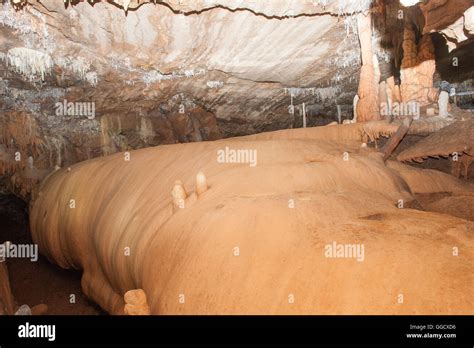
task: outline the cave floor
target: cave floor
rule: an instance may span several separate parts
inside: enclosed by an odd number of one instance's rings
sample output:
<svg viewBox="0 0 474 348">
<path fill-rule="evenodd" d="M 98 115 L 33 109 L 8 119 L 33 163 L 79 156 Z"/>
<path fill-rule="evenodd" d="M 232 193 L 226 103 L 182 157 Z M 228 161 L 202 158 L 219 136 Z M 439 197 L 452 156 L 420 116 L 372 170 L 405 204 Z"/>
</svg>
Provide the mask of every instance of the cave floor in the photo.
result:
<svg viewBox="0 0 474 348">
<path fill-rule="evenodd" d="M 30 308 L 39 304 L 46 304 L 48 308 L 47 315 L 94 315 L 103 314 L 100 308 L 89 301 L 84 295 L 81 288 L 81 272 L 74 270 L 65 270 L 50 263 L 47 259 L 40 255 L 37 261 L 33 262 L 29 259 L 13 258 L 7 259 L 11 289 L 17 306 L 18 307 L 26 303 Z M 15 244 L 31 244 L 32 240 L 28 228 L 28 217 L 20 202 L 10 197 L 0 199 L 0 242 L 9 241 Z M 70 303 L 71 294 L 75 295 L 75 303 Z"/>
</svg>

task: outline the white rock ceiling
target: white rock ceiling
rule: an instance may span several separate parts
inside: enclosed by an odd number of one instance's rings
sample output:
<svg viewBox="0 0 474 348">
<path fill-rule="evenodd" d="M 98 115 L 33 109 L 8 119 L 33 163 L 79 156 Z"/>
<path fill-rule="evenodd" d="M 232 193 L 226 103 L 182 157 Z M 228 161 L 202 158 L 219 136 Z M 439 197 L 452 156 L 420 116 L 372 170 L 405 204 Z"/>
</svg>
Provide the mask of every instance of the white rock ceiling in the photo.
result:
<svg viewBox="0 0 474 348">
<path fill-rule="evenodd" d="M 317 91 L 310 90 L 312 96 L 320 97 L 320 101 L 336 105 L 335 97 L 343 95 L 340 103 L 350 104 L 351 97 L 344 95 L 344 85 L 356 86 L 359 57 L 357 38 L 353 31 L 353 20 L 333 13 L 316 14 L 322 8 L 309 1 L 248 1 L 244 10 L 239 6 L 245 2 L 188 1 L 186 7 L 180 7 L 171 0 L 170 5 L 145 3 L 138 8 L 129 7 L 126 16 L 123 10 L 106 3 L 96 3 L 93 7 L 83 2 L 67 8 L 59 1 L 50 0 L 24 8 L 26 21 L 45 35 L 30 34 L 15 36 L 14 40 L 4 38 L 1 47 L 4 52 L 10 47 L 19 45 L 48 52 L 58 66 L 65 67 L 64 58 L 70 57 L 71 66 L 77 58 L 88 63 L 87 71 L 71 76 L 92 84 L 97 73 L 97 92 L 87 91 L 100 99 L 113 82 L 114 98 L 133 99 L 137 97 L 166 99 L 182 93 L 189 99 L 208 108 L 220 119 L 237 118 L 251 120 L 262 116 L 262 111 L 281 113 L 280 107 L 289 105 L 289 98 L 285 97 L 285 87 L 323 88 Z M 63 69 L 60 76 L 67 78 L 70 71 Z M 179 11 L 192 11 L 188 14 L 179 14 Z M 9 28 L 3 27 L 4 34 L 8 34 Z"/>
</svg>

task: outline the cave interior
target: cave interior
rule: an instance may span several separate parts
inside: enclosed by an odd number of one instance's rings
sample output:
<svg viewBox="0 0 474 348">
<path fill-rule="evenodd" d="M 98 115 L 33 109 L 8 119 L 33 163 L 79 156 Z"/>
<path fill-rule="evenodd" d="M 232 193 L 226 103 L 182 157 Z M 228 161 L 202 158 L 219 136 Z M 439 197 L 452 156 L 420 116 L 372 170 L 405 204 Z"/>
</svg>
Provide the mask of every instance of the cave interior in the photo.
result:
<svg viewBox="0 0 474 348">
<path fill-rule="evenodd" d="M 0 284 L 0 314 L 313 314 L 473 314 L 474 202 L 474 9 L 473 0 L 241 0 L 63 0 L 4 0 L 0 1 Z M 386 291 L 382 294 L 373 292 L 371 284 L 377 281 Z"/>
</svg>

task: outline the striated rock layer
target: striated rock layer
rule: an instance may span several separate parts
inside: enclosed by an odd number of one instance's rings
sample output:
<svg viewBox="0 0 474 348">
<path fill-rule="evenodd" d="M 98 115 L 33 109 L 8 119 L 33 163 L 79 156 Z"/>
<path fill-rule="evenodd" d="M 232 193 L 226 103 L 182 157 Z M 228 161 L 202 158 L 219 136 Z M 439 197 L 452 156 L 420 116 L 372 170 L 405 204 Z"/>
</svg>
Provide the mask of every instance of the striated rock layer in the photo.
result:
<svg viewBox="0 0 474 348">
<path fill-rule="evenodd" d="M 18 12 L 10 2 L 0 3 L 0 108 L 7 113 L 14 110 L 37 126 L 40 144 L 38 153 L 15 142 L 17 133 L 7 133 L 2 141 L 4 155 L 11 159 L 16 151 L 22 152 L 22 161 L 8 161 L 0 166 L 5 174 L 3 187 L 27 198 L 31 188 L 23 171 L 28 157 L 33 156 L 35 171 L 50 171 L 56 166 L 65 167 L 80 161 L 121 151 L 171 143 L 207 140 L 297 126 L 302 123 L 301 104 L 306 102 L 309 127 L 336 118 L 337 105 L 341 105 L 343 118 L 351 118 L 352 101 L 356 88 L 360 55 L 356 31 L 352 27 L 353 18 L 344 15 L 369 8 L 370 1 L 361 1 L 359 5 L 338 6 L 338 1 L 325 1 L 326 7 L 314 2 L 268 1 L 250 2 L 198 1 L 128 2 L 127 12 L 122 2 L 119 7 L 109 3 L 66 2 L 47 0 L 40 3 L 20 1 L 14 3 L 21 8 Z M 57 103 L 93 103 L 94 115 L 84 115 L 71 108 L 58 112 Z M 19 122 L 1 114 L 0 123 L 2 128 L 9 129 Z M 32 56 L 42 56 L 45 64 L 33 68 L 28 65 Z M 20 189 L 14 183 L 14 172 L 24 183 Z M 288 106 L 295 105 L 295 113 L 289 113 Z"/>
<path fill-rule="evenodd" d="M 442 173 L 411 168 L 399 163 L 384 163 L 381 154 L 360 145 L 365 135 L 376 137 L 393 131 L 386 123 L 374 123 L 364 129 L 356 124 L 282 131 L 209 142 L 160 146 L 91 160 L 57 171 L 45 180 L 33 200 L 30 220 L 33 237 L 48 258 L 63 267 L 84 269 L 82 286 L 86 294 L 108 312 L 117 314 L 126 313 L 186 314 L 474 314 L 474 304 L 471 292 L 474 242 L 472 222 L 444 214 L 418 211 L 407 208 L 415 193 L 474 193 L 473 187 Z M 363 247 L 365 252 L 341 258 L 331 252 L 332 246 L 343 243 Z M 206 177 L 206 185 L 197 196 L 195 182 L 198 172 Z M 181 194 L 171 195 L 179 185 Z"/>
</svg>

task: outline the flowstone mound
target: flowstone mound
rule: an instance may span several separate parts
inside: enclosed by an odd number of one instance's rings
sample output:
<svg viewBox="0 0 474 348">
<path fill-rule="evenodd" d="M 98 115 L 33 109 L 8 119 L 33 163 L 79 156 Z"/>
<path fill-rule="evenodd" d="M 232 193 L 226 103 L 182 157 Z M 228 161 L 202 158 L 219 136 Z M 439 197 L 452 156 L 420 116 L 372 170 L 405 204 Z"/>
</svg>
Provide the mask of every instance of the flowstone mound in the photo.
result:
<svg viewBox="0 0 474 348">
<path fill-rule="evenodd" d="M 281 131 L 217 141 L 154 147 L 83 162 L 55 172 L 44 181 L 33 199 L 30 218 L 33 237 L 43 254 L 62 267 L 84 269 L 82 284 L 85 293 L 107 311 L 114 314 L 130 313 L 179 314 L 474 314 L 472 261 L 474 257 L 473 223 L 453 216 L 407 208 L 422 184 L 422 192 L 459 191 L 473 192 L 472 187 L 446 175 L 432 180 L 432 172 L 411 168 L 416 174 L 412 180 L 404 165 L 383 162 L 383 154 L 360 144 L 368 129 L 377 137 L 390 130 L 385 123 L 355 124 Z M 203 182 L 201 174 L 205 174 L 206 190 L 196 193 L 196 185 Z M 228 154 L 225 161 L 218 160 L 218 155 L 225 148 Z M 184 200 L 176 205 L 176 198 Z"/>
<path fill-rule="evenodd" d="M 396 158 L 400 161 L 412 161 L 420 163 L 429 157 L 438 158 L 440 157 L 451 158 L 452 162 L 452 173 L 458 178 L 462 173 L 464 178 L 468 180 L 468 171 L 470 166 L 474 160 L 474 119 L 466 119 L 464 120 L 459 120 L 452 124 L 428 136 L 409 148 L 401 152 Z"/>
</svg>

